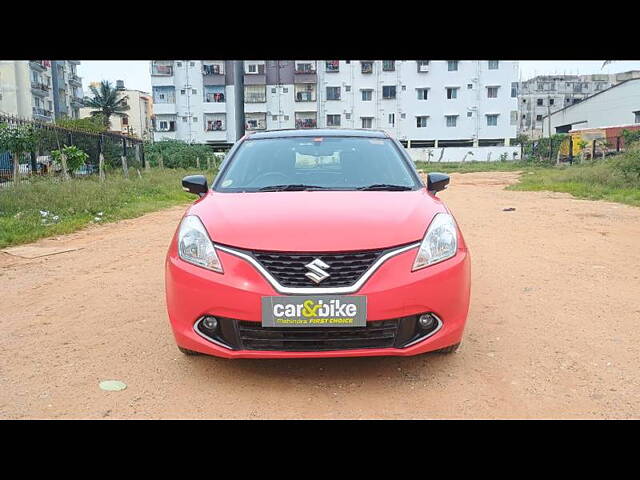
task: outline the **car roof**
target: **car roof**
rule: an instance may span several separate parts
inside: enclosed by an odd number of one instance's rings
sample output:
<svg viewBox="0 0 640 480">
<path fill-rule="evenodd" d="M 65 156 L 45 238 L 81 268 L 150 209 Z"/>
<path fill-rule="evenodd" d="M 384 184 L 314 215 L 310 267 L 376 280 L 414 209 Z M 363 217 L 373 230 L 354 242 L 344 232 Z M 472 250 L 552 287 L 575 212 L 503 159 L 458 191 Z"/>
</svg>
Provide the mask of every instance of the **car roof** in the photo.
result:
<svg viewBox="0 0 640 480">
<path fill-rule="evenodd" d="M 389 138 L 385 131 L 380 130 L 360 129 L 338 129 L 334 128 L 328 129 L 322 129 L 306 128 L 304 129 L 289 129 L 275 130 L 264 132 L 256 132 L 247 134 L 246 139 L 253 139 L 275 138 L 298 137 L 315 137 L 319 136 L 326 137 L 354 137 L 377 138 Z"/>
</svg>

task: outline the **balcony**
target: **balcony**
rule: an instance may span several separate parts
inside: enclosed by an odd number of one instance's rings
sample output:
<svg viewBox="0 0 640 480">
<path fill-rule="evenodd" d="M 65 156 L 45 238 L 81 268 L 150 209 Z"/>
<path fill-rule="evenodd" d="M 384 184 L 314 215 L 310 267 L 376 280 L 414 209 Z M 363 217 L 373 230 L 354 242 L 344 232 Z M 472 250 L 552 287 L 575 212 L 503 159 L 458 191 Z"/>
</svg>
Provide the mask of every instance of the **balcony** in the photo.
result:
<svg viewBox="0 0 640 480">
<path fill-rule="evenodd" d="M 245 113 L 245 130 L 266 130 L 266 113 Z"/>
<path fill-rule="evenodd" d="M 369 74 L 373 73 L 373 62 L 371 61 L 362 61 L 361 64 L 361 73 L 364 74 Z"/>
<path fill-rule="evenodd" d="M 430 61 L 420 60 L 417 61 L 417 72 L 420 73 L 425 73 L 429 72 L 429 65 Z"/>
<path fill-rule="evenodd" d="M 49 66 L 48 62 L 44 60 L 30 60 L 29 63 L 32 68 L 37 71 L 41 72 L 47 69 Z"/>
<path fill-rule="evenodd" d="M 325 71 L 328 72 L 339 72 L 339 60 L 327 60 L 325 63 Z"/>
<path fill-rule="evenodd" d="M 314 91 L 298 91 L 300 92 L 296 92 L 295 101 L 298 102 L 315 102 L 316 100 L 316 95 Z"/>
<path fill-rule="evenodd" d="M 78 75 L 74 74 L 71 74 L 69 77 L 69 83 L 77 86 L 81 86 L 81 79 Z"/>
<path fill-rule="evenodd" d="M 52 112 L 39 107 L 32 107 L 32 112 L 35 119 L 38 120 L 42 119 L 46 120 L 50 120 L 52 116 Z"/>
<path fill-rule="evenodd" d="M 317 120 L 315 119 L 307 118 L 305 119 L 297 119 L 296 122 L 296 128 L 317 128 Z"/>
<path fill-rule="evenodd" d="M 213 92 L 211 93 L 205 93 L 204 102 L 207 103 L 225 103 L 225 94 L 222 92 Z"/>
<path fill-rule="evenodd" d="M 221 65 L 203 65 L 202 74 L 203 72 L 203 84 L 206 86 L 224 86 L 226 83 L 226 79 L 223 66 Z"/>
<path fill-rule="evenodd" d="M 151 75 L 154 76 L 171 76 L 174 74 L 173 71 L 173 66 L 171 65 L 161 64 L 157 64 L 153 63 L 151 69 Z"/>
<path fill-rule="evenodd" d="M 317 76 L 315 68 L 307 70 L 299 70 L 297 67 L 294 73 L 294 83 L 303 84 L 317 84 Z"/>
<path fill-rule="evenodd" d="M 226 130 L 226 126 L 224 120 L 220 119 L 206 119 L 205 130 L 207 132 L 221 131 L 225 131 Z"/>
<path fill-rule="evenodd" d="M 40 96 L 44 96 L 48 95 L 48 90 L 49 92 L 50 88 L 47 84 L 40 82 L 31 82 L 31 88 L 33 93 Z"/>
</svg>

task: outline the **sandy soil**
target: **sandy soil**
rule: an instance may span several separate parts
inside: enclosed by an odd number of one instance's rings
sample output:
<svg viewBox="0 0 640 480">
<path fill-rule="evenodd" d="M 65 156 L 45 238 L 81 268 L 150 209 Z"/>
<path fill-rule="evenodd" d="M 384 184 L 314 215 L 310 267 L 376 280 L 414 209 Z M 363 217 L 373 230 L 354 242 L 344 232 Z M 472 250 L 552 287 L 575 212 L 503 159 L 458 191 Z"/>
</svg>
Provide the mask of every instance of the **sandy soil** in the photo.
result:
<svg viewBox="0 0 640 480">
<path fill-rule="evenodd" d="M 40 241 L 35 246 L 81 249 L 28 260 L 0 253 L 0 418 L 640 418 L 640 268 L 640 209 L 611 203 L 576 200 L 565 194 L 504 191 L 504 185 L 517 180 L 517 173 L 453 174 L 451 188 L 442 194 L 461 226 L 472 253 L 472 304 L 464 342 L 456 355 L 427 355 L 409 358 L 383 358 L 249 361 L 183 356 L 175 346 L 166 315 L 163 290 L 163 263 L 165 252 L 183 208 L 173 208 L 136 219 L 91 228 L 71 235 Z M 98 387 L 100 380 L 123 380 L 127 390 L 107 393 Z"/>
</svg>

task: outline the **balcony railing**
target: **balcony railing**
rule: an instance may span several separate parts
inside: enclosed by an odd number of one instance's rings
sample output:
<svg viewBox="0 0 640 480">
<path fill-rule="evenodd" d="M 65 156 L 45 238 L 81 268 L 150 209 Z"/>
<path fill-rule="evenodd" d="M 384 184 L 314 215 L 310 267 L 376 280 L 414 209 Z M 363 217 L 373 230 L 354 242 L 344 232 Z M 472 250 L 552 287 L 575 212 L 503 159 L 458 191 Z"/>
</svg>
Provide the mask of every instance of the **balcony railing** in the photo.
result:
<svg viewBox="0 0 640 480">
<path fill-rule="evenodd" d="M 214 120 L 212 121 L 207 121 L 205 131 L 223 131 L 226 129 L 222 120 Z"/>
<path fill-rule="evenodd" d="M 173 74 L 173 66 L 169 65 L 154 65 L 156 64 L 152 65 L 152 75 L 159 76 L 172 76 Z"/>
<path fill-rule="evenodd" d="M 300 74 L 314 74 L 316 73 L 316 69 L 314 65 L 310 64 L 299 64 L 295 66 L 295 73 Z"/>
<path fill-rule="evenodd" d="M 208 103 L 225 103 L 225 94 L 223 93 L 208 93 L 206 94 L 205 95 L 205 102 Z"/>
<path fill-rule="evenodd" d="M 317 120 L 315 119 L 297 119 L 295 123 L 296 123 L 296 128 L 316 128 L 317 126 Z"/>
<path fill-rule="evenodd" d="M 69 82 L 79 84 L 81 83 L 81 80 L 79 76 L 75 74 L 71 74 L 69 77 Z"/>
<path fill-rule="evenodd" d="M 208 65 L 204 64 L 202 68 L 203 75 L 207 76 L 210 75 L 224 75 L 224 67 L 225 66 L 216 64 L 217 65 Z"/>
<path fill-rule="evenodd" d="M 33 116 L 34 115 L 50 118 L 52 114 L 52 112 L 48 110 L 38 107 L 32 107 Z"/>
<path fill-rule="evenodd" d="M 245 93 L 245 103 L 265 103 L 266 101 L 266 94 L 249 93 Z"/>
<path fill-rule="evenodd" d="M 30 65 L 38 69 L 43 70 L 48 68 L 48 62 L 47 62 L 43 60 L 30 60 Z"/>
<path fill-rule="evenodd" d="M 301 92 L 296 92 L 296 96 L 295 101 L 298 102 L 309 102 L 316 101 L 316 96 L 315 92 L 309 91 L 305 91 Z"/>
<path fill-rule="evenodd" d="M 31 82 L 31 88 L 34 89 L 40 90 L 46 92 L 50 90 L 49 84 L 48 86 L 47 84 L 40 82 Z"/>
<path fill-rule="evenodd" d="M 339 60 L 330 60 L 326 61 L 326 72 L 338 72 L 339 70 Z"/>
</svg>

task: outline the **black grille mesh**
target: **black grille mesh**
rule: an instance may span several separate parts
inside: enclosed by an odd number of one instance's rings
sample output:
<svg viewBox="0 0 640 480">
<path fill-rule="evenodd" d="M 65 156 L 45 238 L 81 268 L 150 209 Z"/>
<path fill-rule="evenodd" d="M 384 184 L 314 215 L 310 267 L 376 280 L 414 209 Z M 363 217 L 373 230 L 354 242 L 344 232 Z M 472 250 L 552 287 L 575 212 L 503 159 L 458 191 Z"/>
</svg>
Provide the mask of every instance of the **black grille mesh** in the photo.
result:
<svg viewBox="0 0 640 480">
<path fill-rule="evenodd" d="M 275 252 L 262 252 L 256 251 L 252 252 L 255 259 L 282 285 L 288 287 L 347 287 L 353 285 L 373 264 L 376 260 L 384 254 L 385 250 L 370 250 L 368 251 L 333 253 L 320 253 L 316 254 L 310 253 L 299 254 Z M 331 267 L 325 270 L 330 276 L 318 284 L 304 275 L 311 271 L 304 266 L 315 259 L 320 259 Z"/>
<path fill-rule="evenodd" d="M 320 351 L 393 347 L 398 332 L 399 320 L 386 320 L 384 321 L 369 322 L 366 327 L 345 327 L 299 328 L 293 327 L 271 328 L 264 328 L 258 322 L 237 321 L 241 349 L 271 351 Z"/>
</svg>

